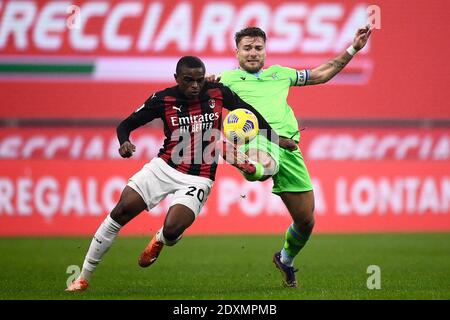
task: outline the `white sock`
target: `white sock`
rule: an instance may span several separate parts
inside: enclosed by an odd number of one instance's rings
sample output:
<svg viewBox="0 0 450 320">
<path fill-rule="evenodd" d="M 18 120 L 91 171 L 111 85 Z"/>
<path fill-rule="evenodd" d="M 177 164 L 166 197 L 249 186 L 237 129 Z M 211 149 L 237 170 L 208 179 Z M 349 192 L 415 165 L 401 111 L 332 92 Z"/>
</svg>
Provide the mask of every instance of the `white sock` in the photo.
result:
<svg viewBox="0 0 450 320">
<path fill-rule="evenodd" d="M 284 264 L 288 266 L 289 266 L 293 267 L 294 263 L 294 261 L 295 257 L 293 257 L 289 256 L 284 248 L 281 251 L 281 257 L 280 261 Z"/>
<path fill-rule="evenodd" d="M 172 246 L 176 244 L 182 237 L 184 235 L 180 235 L 177 239 L 173 240 L 169 240 L 164 237 L 163 232 L 163 227 L 161 227 L 158 231 L 156 235 L 156 237 L 157 241 L 161 242 L 166 245 L 168 246 Z"/>
<path fill-rule="evenodd" d="M 100 262 L 103 256 L 109 249 L 122 226 L 115 221 L 108 215 L 102 223 L 96 232 L 92 240 L 84 261 L 80 277 L 89 281 L 92 274 L 96 267 Z"/>
</svg>

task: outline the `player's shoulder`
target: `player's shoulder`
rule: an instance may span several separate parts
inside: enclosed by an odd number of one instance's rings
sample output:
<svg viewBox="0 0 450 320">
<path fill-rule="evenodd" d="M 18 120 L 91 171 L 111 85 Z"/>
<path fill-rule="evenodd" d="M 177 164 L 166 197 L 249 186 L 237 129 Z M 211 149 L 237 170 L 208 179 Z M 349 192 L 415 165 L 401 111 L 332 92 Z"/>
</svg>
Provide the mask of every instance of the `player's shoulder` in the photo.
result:
<svg viewBox="0 0 450 320">
<path fill-rule="evenodd" d="M 222 83 L 218 82 L 206 82 L 205 84 L 205 88 L 208 93 L 209 96 L 217 98 L 222 97 L 225 95 L 229 94 L 231 91 L 227 86 Z"/>
<path fill-rule="evenodd" d="M 214 89 L 218 89 L 222 91 L 227 88 L 223 83 L 219 82 L 207 82 L 206 81 L 205 86 L 207 90 Z"/>
<path fill-rule="evenodd" d="M 176 86 L 172 86 L 174 87 L 169 87 L 161 90 L 152 92 L 149 96 L 148 99 L 148 100 L 152 100 L 159 101 L 164 100 L 166 97 L 171 96 L 175 96 L 176 94 Z"/>
<path fill-rule="evenodd" d="M 221 79 L 221 82 L 225 82 L 229 80 L 237 77 L 241 74 L 241 70 L 237 69 L 233 69 L 235 70 L 228 70 L 222 71 L 220 75 Z"/>
<path fill-rule="evenodd" d="M 157 91 L 151 92 L 146 101 L 145 100 L 145 105 L 150 108 L 158 108 L 162 106 L 163 106 L 165 101 L 169 99 L 167 98 L 173 96 L 175 100 L 175 95 L 176 93 L 174 89 L 174 87 L 170 87 Z"/>
<path fill-rule="evenodd" d="M 174 96 L 178 93 L 176 84 L 175 86 L 168 87 L 159 91 L 156 92 L 157 96 L 160 97 L 170 96 Z"/>
<path fill-rule="evenodd" d="M 290 72 L 295 69 L 288 67 L 276 64 L 277 65 L 272 65 L 266 69 L 267 71 L 274 72 Z"/>
<path fill-rule="evenodd" d="M 266 69 L 265 73 L 266 77 L 271 77 L 276 80 L 281 79 L 289 79 L 291 84 L 291 85 L 296 81 L 297 77 L 297 70 L 292 68 L 279 65 L 273 65 Z"/>
</svg>

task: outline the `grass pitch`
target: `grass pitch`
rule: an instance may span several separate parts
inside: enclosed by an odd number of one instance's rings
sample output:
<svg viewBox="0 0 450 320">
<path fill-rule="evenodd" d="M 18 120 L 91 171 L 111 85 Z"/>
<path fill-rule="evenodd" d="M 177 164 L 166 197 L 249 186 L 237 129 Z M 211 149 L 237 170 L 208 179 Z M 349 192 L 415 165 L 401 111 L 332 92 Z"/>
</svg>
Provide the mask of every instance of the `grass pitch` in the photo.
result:
<svg viewBox="0 0 450 320">
<path fill-rule="evenodd" d="M 358 235 L 314 235 L 296 261 L 300 285 L 298 289 L 282 288 L 281 275 L 271 262 L 272 254 L 282 246 L 282 236 L 186 236 L 177 246 L 164 248 L 157 262 L 149 268 L 143 269 L 137 265 L 137 258 L 149 239 L 119 236 L 95 272 L 88 291 L 74 294 L 64 292 L 69 275 L 66 271 L 69 265 L 81 266 L 91 238 L 0 238 L 0 299 L 164 299 L 168 300 L 187 299 L 199 300 L 204 299 L 286 299 L 290 300 L 305 299 L 450 299 L 450 233 L 434 234 L 380 234 Z M 381 271 L 381 289 L 368 290 L 366 283 L 369 276 L 367 269 L 369 265 L 378 265 Z"/>
</svg>

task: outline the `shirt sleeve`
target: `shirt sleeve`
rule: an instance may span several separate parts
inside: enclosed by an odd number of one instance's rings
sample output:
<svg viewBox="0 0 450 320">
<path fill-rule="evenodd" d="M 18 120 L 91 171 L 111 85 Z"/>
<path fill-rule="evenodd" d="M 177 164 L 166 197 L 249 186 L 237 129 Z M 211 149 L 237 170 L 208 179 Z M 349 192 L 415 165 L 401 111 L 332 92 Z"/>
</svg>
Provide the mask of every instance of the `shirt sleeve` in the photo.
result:
<svg viewBox="0 0 450 320">
<path fill-rule="evenodd" d="M 131 115 L 121 122 L 117 128 L 117 134 L 120 145 L 129 140 L 130 133 L 137 128 L 144 125 L 149 122 L 157 118 L 160 118 L 162 114 L 163 106 L 162 100 L 156 92 L 150 97 L 135 111 Z"/>
<path fill-rule="evenodd" d="M 299 70 L 291 68 L 285 67 L 283 67 L 284 71 L 286 71 L 291 81 L 291 86 L 302 86 L 306 85 L 308 78 L 309 80 L 310 74 L 310 70 L 303 69 Z"/>
<path fill-rule="evenodd" d="M 310 70 L 303 69 L 301 70 L 296 70 L 296 81 L 294 85 L 295 86 L 305 86 L 310 76 Z"/>
</svg>

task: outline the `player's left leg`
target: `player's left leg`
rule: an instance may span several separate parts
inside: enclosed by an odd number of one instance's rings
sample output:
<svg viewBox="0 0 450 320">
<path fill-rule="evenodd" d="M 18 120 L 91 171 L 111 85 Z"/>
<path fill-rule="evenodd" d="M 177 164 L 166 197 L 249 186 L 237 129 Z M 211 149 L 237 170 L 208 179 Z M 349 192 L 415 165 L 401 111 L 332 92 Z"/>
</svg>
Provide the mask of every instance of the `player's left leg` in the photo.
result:
<svg viewBox="0 0 450 320">
<path fill-rule="evenodd" d="M 280 194 L 280 196 L 287 208 L 294 222 L 289 227 L 285 234 L 285 241 L 282 250 L 274 254 L 273 261 L 278 269 L 282 271 L 284 278 L 285 285 L 288 287 L 297 287 L 297 281 L 295 277 L 294 260 L 310 238 L 314 225 L 314 195 L 312 190 L 305 192 L 284 192 Z"/>
<path fill-rule="evenodd" d="M 127 224 L 131 220 L 147 208 L 146 204 L 142 198 L 135 190 L 128 186 L 126 186 L 121 195 L 120 200 L 103 222 L 101 226 L 99 227 L 92 240 L 84 261 L 81 276 L 88 280 L 98 264 L 99 264 L 104 254 L 108 251 L 121 228 Z"/>
<path fill-rule="evenodd" d="M 284 246 L 281 252 L 281 261 L 286 264 L 292 266 L 294 259 L 305 245 L 311 235 L 314 225 L 314 194 L 312 190 L 305 192 L 285 192 L 280 194 L 280 196 L 287 208 L 294 222 L 291 224 L 286 232 Z"/>
<path fill-rule="evenodd" d="M 169 210 L 165 219 L 164 226 L 157 232 L 141 254 L 139 258 L 138 262 L 141 267 L 147 267 L 155 262 L 164 246 L 164 245 L 171 246 L 175 245 L 181 238 L 184 232 L 195 220 L 195 215 L 193 211 L 185 205 L 179 204 L 174 204 Z"/>
<path fill-rule="evenodd" d="M 282 248 L 280 252 L 275 253 L 273 260 L 278 269 L 282 271 L 286 287 L 297 287 L 297 282 L 295 276 L 294 259 L 305 245 L 310 237 L 314 226 L 314 195 L 311 180 L 300 150 L 292 151 L 282 150 L 280 158 L 280 164 L 279 171 L 273 178 L 274 183 L 273 192 L 281 197 L 289 212 L 292 218 L 293 222 L 288 228 L 285 234 L 285 240 Z"/>
<path fill-rule="evenodd" d="M 117 235 L 122 227 L 145 209 L 147 206 L 141 196 L 134 190 L 127 185 L 122 192 L 119 202 L 111 212 L 104 220 L 97 230 L 92 240 L 84 260 L 80 276 L 66 289 L 66 291 L 73 292 L 86 290 L 91 277 L 97 266 L 111 246 Z"/>
</svg>

